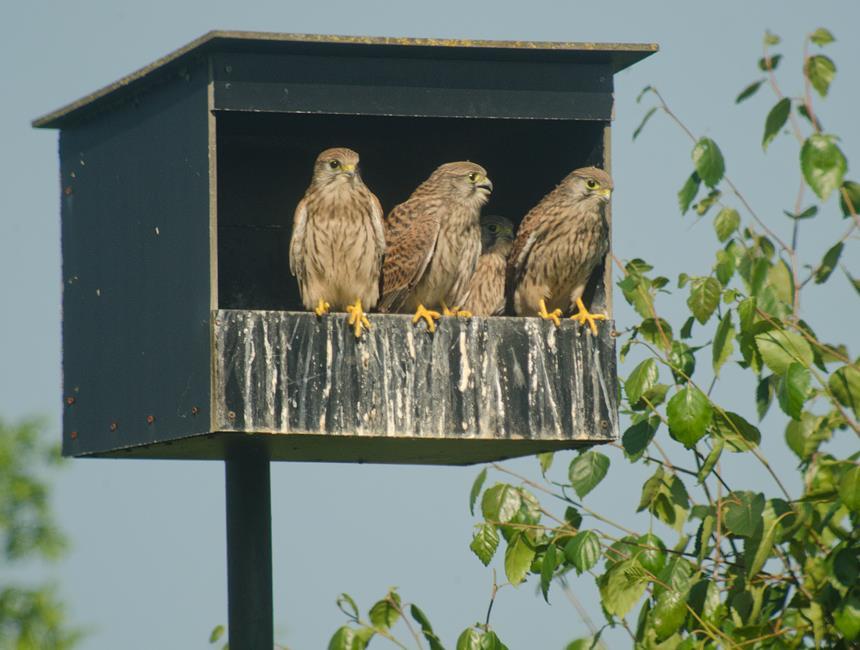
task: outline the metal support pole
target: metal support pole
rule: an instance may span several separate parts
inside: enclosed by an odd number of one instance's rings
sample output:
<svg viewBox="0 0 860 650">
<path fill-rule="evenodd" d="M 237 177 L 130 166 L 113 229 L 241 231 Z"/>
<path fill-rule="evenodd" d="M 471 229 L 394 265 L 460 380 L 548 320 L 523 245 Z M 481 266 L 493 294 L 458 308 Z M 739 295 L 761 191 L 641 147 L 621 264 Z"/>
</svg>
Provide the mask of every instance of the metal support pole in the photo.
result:
<svg viewBox="0 0 860 650">
<path fill-rule="evenodd" d="M 230 650 L 272 650 L 273 644 L 271 509 L 270 472 L 269 459 L 263 450 L 239 447 L 225 460 L 227 544 L 229 644 Z"/>
</svg>

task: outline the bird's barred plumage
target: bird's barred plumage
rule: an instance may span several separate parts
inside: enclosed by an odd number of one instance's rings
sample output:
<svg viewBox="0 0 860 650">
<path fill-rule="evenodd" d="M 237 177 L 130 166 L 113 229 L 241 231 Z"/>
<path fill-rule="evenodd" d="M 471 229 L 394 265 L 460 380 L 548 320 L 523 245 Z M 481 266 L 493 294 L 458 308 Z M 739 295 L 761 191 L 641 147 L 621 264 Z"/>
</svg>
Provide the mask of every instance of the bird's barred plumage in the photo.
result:
<svg viewBox="0 0 860 650">
<path fill-rule="evenodd" d="M 462 308 L 477 316 L 491 316 L 504 314 L 506 302 L 505 286 L 507 257 L 511 249 L 514 235 L 514 225 L 509 219 L 495 215 L 486 215 L 481 218 L 482 252 L 469 284 L 468 297 Z"/>
<path fill-rule="evenodd" d="M 297 278 L 304 308 L 312 309 L 322 301 L 328 302 L 335 311 L 343 311 L 358 299 L 367 310 L 374 307 L 379 299 L 379 277 L 385 245 L 382 207 L 377 198 L 363 183 L 358 170 L 359 155 L 350 149 L 336 148 L 323 151 L 316 159 L 311 183 L 295 211 L 289 255 L 291 272 Z"/>
<path fill-rule="evenodd" d="M 533 315 L 540 310 L 540 301 L 544 299 L 546 310 L 570 311 L 581 296 L 592 272 L 609 250 L 609 231 L 605 213 L 605 207 L 613 187 L 611 177 L 604 171 L 593 166 L 574 170 L 526 215 L 521 224 L 508 259 L 507 274 L 509 306 L 517 315 Z"/>
<path fill-rule="evenodd" d="M 481 206 L 486 202 L 493 187 L 481 165 L 468 162 L 455 162 L 442 165 L 425 181 L 417 187 L 407 201 L 396 206 L 386 220 L 386 251 L 382 277 L 382 295 L 379 305 L 380 311 L 399 312 L 412 312 L 420 305 L 434 308 L 461 305 L 467 296 L 468 285 L 480 254 L 481 241 L 479 218 Z"/>
</svg>

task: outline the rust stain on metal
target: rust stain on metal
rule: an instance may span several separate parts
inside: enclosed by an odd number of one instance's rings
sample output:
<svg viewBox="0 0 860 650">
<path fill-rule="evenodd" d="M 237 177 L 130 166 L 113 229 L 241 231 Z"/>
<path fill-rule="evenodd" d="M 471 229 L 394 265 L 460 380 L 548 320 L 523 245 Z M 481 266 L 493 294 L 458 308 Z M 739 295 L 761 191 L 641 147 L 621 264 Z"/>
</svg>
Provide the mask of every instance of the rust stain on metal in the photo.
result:
<svg viewBox="0 0 860 650">
<path fill-rule="evenodd" d="M 66 406 L 71 406 L 76 403 L 76 399 L 74 396 L 70 396 L 65 399 Z"/>
<path fill-rule="evenodd" d="M 70 439 L 75 440 L 76 440 L 78 436 L 78 432 L 76 431 L 71 431 L 69 435 L 70 435 Z"/>
<path fill-rule="evenodd" d="M 155 421 L 155 416 L 153 415 L 147 415 L 146 417 L 146 421 L 148 425 L 152 425 Z"/>
</svg>

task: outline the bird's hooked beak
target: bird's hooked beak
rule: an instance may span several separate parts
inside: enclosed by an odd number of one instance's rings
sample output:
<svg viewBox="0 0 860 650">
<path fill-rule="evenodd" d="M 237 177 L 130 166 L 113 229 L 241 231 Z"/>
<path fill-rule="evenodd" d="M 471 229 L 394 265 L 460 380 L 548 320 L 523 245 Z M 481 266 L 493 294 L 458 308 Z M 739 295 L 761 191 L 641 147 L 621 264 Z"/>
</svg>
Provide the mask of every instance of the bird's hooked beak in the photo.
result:
<svg viewBox="0 0 860 650">
<path fill-rule="evenodd" d="M 348 177 L 352 178 L 357 175 L 357 166 L 349 164 L 343 164 L 341 167 L 342 171 L 346 173 Z"/>
<path fill-rule="evenodd" d="M 602 188 L 597 192 L 600 197 L 603 201 L 607 201 L 610 199 L 612 190 L 609 188 Z"/>
<path fill-rule="evenodd" d="M 490 193 L 491 193 L 493 189 L 493 185 L 489 178 L 483 175 L 479 175 L 477 179 L 476 177 L 475 184 L 476 188 L 483 189 Z"/>
</svg>

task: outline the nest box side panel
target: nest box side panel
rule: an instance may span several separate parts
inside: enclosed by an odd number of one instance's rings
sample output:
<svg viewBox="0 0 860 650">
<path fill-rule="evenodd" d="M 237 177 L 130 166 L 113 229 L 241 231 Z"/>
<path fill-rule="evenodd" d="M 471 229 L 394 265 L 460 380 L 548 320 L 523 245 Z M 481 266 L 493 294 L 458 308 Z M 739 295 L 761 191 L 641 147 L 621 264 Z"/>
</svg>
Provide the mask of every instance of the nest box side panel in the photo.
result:
<svg viewBox="0 0 860 650">
<path fill-rule="evenodd" d="M 534 318 L 444 319 L 433 335 L 412 325 L 410 315 L 371 315 L 372 328 L 357 342 L 343 315 L 337 314 L 320 318 L 308 313 L 222 310 L 214 316 L 215 366 L 214 400 L 216 431 L 290 434 L 292 448 L 274 446 L 273 453 L 310 460 L 345 460 L 342 445 L 351 444 L 358 460 L 374 462 L 410 462 L 408 455 L 417 453 L 417 448 L 373 446 L 372 440 L 437 440 L 433 463 L 478 462 L 550 449 L 608 442 L 617 436 L 616 366 L 611 322 L 602 323 L 596 338 L 568 320 L 560 329 Z M 481 451 L 459 444 L 468 440 L 485 442 Z M 315 447 L 311 456 L 301 447 L 304 436 Z M 329 445 L 321 445 L 318 436 L 329 436 Z M 368 441 L 365 449 L 359 448 L 361 439 Z"/>
<path fill-rule="evenodd" d="M 60 137 L 62 204 L 63 294 L 64 455 L 77 456 L 159 442 L 207 431 L 210 423 L 210 216 L 207 72 L 204 65 L 182 71 L 139 96 L 62 129 Z"/>
</svg>

